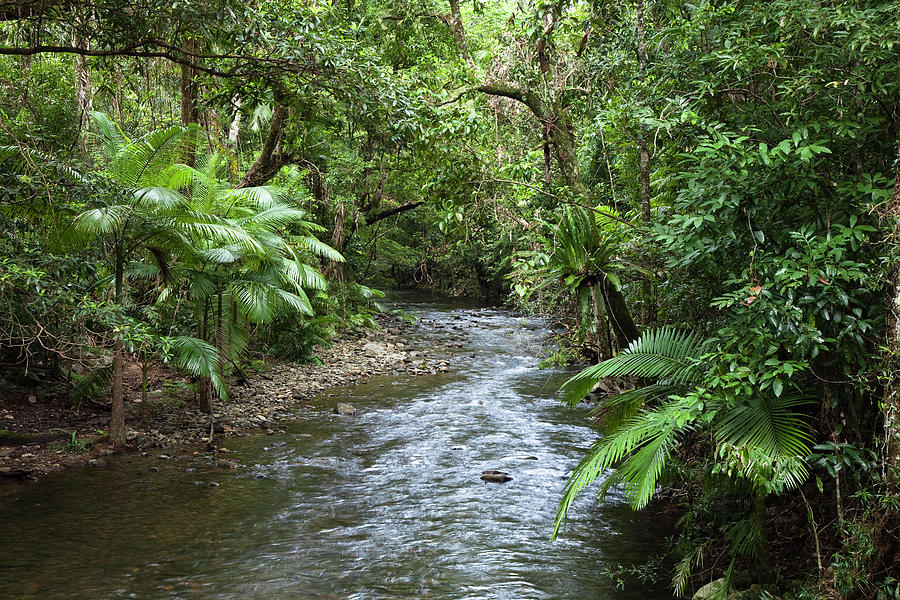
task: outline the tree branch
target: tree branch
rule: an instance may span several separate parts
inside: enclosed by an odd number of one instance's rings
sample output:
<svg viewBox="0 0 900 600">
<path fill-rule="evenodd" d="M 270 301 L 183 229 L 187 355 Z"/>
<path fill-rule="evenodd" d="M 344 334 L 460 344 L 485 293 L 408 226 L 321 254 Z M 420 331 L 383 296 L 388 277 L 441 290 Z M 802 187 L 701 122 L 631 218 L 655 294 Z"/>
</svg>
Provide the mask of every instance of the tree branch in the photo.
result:
<svg viewBox="0 0 900 600">
<path fill-rule="evenodd" d="M 489 80 L 477 85 L 474 89 L 490 95 L 509 98 L 520 102 L 526 105 L 539 120 L 544 121 L 549 120 L 550 114 L 544 101 L 534 92 L 530 89 L 513 82 L 494 80 Z"/>
<path fill-rule="evenodd" d="M 241 181 L 238 187 L 242 188 L 253 187 L 263 185 L 278 173 L 280 169 L 291 162 L 292 157 L 277 151 L 280 142 L 282 138 L 288 110 L 286 106 L 280 102 L 280 94 L 276 91 L 275 98 L 276 105 L 273 111 L 267 135 L 262 148 L 256 159 Z"/>
<path fill-rule="evenodd" d="M 426 203 L 425 199 L 405 204 L 394 208 L 379 212 L 372 216 L 366 218 L 366 224 L 370 225 L 394 215 L 411 210 Z"/>
</svg>

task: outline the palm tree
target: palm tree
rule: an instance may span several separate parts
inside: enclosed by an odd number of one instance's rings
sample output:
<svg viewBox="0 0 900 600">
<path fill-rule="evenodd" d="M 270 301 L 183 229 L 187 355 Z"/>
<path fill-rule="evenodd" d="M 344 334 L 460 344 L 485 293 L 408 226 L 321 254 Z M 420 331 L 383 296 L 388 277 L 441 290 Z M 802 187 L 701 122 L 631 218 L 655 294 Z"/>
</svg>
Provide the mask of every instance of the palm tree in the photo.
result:
<svg viewBox="0 0 900 600">
<path fill-rule="evenodd" d="M 303 260 L 305 253 L 329 260 L 343 261 L 343 256 L 310 234 L 325 229 L 306 220 L 304 212 L 295 207 L 293 201 L 284 190 L 273 186 L 233 189 L 223 181 L 224 163 L 217 154 L 199 160 L 197 168 L 189 172 L 192 203 L 206 214 L 216 213 L 222 222 L 246 235 L 253 243 L 235 243 L 231 236 L 200 236 L 194 240 L 195 251 L 184 272 L 197 310 L 199 336 L 205 340 L 209 335 L 209 312 L 214 314 L 213 338 L 216 348 L 223 357 L 235 357 L 246 346 L 247 337 L 241 323 L 269 323 L 276 315 L 291 312 L 312 317 L 313 310 L 306 292 L 325 290 L 325 280 L 317 269 Z M 207 387 L 201 381 L 200 394 L 201 410 L 211 410 Z"/>
<path fill-rule="evenodd" d="M 97 138 L 105 164 L 99 174 L 100 179 L 111 191 L 98 198 L 95 206 L 85 209 L 75 217 L 73 226 L 68 232 L 69 238 L 85 240 L 103 236 L 111 247 L 113 301 L 118 311 L 126 302 L 126 274 L 135 262 L 144 261 L 166 283 L 172 282 L 172 258 L 190 254 L 193 236 L 200 234 L 252 245 L 256 243 L 250 236 L 222 221 L 193 209 L 180 191 L 185 182 L 185 168 L 177 162 L 193 148 L 198 127 L 173 127 L 153 132 L 138 140 L 130 140 L 107 115 L 94 112 L 91 116 L 98 130 Z M 116 446 L 125 442 L 122 374 L 124 354 L 121 326 L 114 339 L 111 412 L 109 439 Z M 208 348 L 185 339 L 174 342 L 182 364 L 204 371 L 219 360 L 208 354 Z"/>
<path fill-rule="evenodd" d="M 763 520 L 765 495 L 797 487 L 808 476 L 804 460 L 810 453 L 810 430 L 796 409 L 807 401 L 801 394 L 766 391 L 749 394 L 732 394 L 712 383 L 715 340 L 670 328 L 647 330 L 616 357 L 585 369 L 568 380 L 562 387 L 564 401 L 575 405 L 604 377 L 635 377 L 654 380 L 650 384 L 603 400 L 594 412 L 600 419 L 600 438 L 589 449 L 568 480 L 556 516 L 554 536 L 558 533 L 575 498 L 581 491 L 610 469 L 615 469 L 602 481 L 601 498 L 614 486 L 619 485 L 634 509 L 647 506 L 667 468 L 668 460 L 683 438 L 691 432 L 707 431 L 715 442 L 712 471 L 750 482 L 755 494 L 756 518 Z M 757 546 L 765 545 L 764 539 L 756 539 Z"/>
</svg>

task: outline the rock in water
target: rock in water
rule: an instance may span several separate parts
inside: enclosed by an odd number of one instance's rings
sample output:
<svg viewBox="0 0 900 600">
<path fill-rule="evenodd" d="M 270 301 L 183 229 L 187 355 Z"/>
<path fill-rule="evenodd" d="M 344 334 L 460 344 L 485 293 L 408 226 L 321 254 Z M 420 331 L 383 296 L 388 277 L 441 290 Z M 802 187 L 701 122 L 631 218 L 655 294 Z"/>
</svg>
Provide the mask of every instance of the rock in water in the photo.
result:
<svg viewBox="0 0 900 600">
<path fill-rule="evenodd" d="M 333 411 L 336 414 L 348 416 L 357 414 L 357 410 L 352 405 L 345 403 L 338 403 L 335 407 Z"/>
<path fill-rule="evenodd" d="M 482 471 L 481 479 L 486 482 L 497 483 L 505 483 L 513 479 L 508 473 L 497 470 Z"/>
</svg>

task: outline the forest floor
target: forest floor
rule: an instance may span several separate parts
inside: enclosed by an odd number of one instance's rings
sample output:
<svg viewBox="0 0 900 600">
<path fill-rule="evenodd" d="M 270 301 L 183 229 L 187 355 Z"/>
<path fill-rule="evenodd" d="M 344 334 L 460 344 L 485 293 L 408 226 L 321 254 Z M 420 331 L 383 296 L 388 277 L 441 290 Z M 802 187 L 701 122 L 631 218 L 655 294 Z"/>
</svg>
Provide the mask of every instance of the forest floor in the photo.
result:
<svg viewBox="0 0 900 600">
<path fill-rule="evenodd" d="M 295 419 L 298 408 L 309 407 L 308 401 L 332 387 L 359 382 L 377 375 L 418 375 L 447 370 L 447 363 L 426 352 L 410 351 L 405 336 L 411 325 L 392 316 L 383 316 L 379 331 L 364 330 L 356 334 L 346 334 L 334 340 L 332 347 L 316 349 L 321 365 L 278 362 L 267 362 L 259 370 L 245 372 L 247 379 L 231 385 L 229 402 L 214 402 L 212 418 L 198 409 L 191 381 L 160 366 L 150 373 L 147 407 L 141 401 L 141 372 L 136 364 L 129 365 L 125 375 L 127 444 L 114 450 L 105 437 L 109 416 L 108 406 L 84 401 L 77 407 L 53 398 L 60 396 L 59 391 L 43 387 L 36 380 L 24 383 L 0 379 L 0 478 L 36 479 L 46 474 L 87 464 L 103 467 L 104 457 L 116 452 L 149 451 L 153 448 L 197 448 L 204 444 L 209 451 L 228 451 L 216 445 L 222 438 L 253 432 L 275 432 L 279 423 Z M 212 421 L 216 424 L 214 440 L 208 439 Z"/>
</svg>

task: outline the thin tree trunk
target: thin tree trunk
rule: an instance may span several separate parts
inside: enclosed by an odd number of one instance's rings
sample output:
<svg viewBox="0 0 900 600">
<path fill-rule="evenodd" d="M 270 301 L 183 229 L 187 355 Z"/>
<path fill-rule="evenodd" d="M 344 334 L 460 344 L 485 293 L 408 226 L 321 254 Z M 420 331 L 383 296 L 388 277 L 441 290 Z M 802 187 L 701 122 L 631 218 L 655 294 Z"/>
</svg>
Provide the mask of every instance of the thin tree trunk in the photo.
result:
<svg viewBox="0 0 900 600">
<path fill-rule="evenodd" d="M 234 118 L 231 123 L 229 128 L 228 139 L 231 144 L 236 148 L 238 143 L 240 133 L 242 116 L 241 110 L 242 104 L 239 96 L 235 95 L 233 98 L 233 103 L 236 109 L 236 112 Z"/>
<path fill-rule="evenodd" d="M 639 144 L 641 221 L 644 227 L 649 227 L 651 220 L 650 160 L 650 155 L 647 140 L 648 133 L 645 126 L 641 125 Z M 644 5 L 643 0 L 636 0 L 636 18 L 638 53 L 639 71 L 639 77 L 643 84 L 645 80 L 647 64 L 646 45 L 646 37 L 644 23 Z M 641 323 L 646 326 L 650 324 L 651 316 L 651 298 L 652 292 L 650 278 L 645 274 L 642 284 Z M 648 269 L 651 265 L 646 261 Z"/>
<path fill-rule="evenodd" d="M 599 362 L 603 356 L 603 349 L 601 325 L 604 325 L 601 321 L 600 304 L 596 285 L 591 285 L 591 291 L 592 305 L 594 318 L 595 336 L 597 347 L 597 355 L 596 360 Z"/>
<path fill-rule="evenodd" d="M 223 300 L 221 291 L 217 296 L 217 309 L 215 329 L 215 345 L 220 358 L 218 365 L 219 378 L 224 379 L 224 366 L 226 353 L 225 342 L 225 332 L 223 322 Z"/>
<path fill-rule="evenodd" d="M 123 370 L 124 350 L 121 338 L 118 333 L 114 341 L 111 409 L 109 432 L 109 440 L 115 446 L 122 446 L 125 442 L 125 431 L 123 391 Z M 115 247 L 116 256 L 115 261 L 115 302 L 117 306 L 121 306 L 123 297 L 124 277 L 124 258 L 122 254 L 121 241 L 116 240 Z"/>
<path fill-rule="evenodd" d="M 75 88 L 78 118 L 78 147 L 83 157 L 89 156 L 89 131 L 90 113 L 92 109 L 92 94 L 90 76 L 90 68 L 85 56 L 77 55 L 75 59 Z M 76 47 L 87 47 L 88 43 L 85 39 L 78 38 L 73 42 Z"/>
<path fill-rule="evenodd" d="M 633 321 L 624 296 L 621 292 L 604 274 L 600 276 L 598 281 L 609 321 L 620 349 L 627 348 L 630 343 L 639 337 L 639 332 Z"/>
<path fill-rule="evenodd" d="M 289 163 L 292 157 L 279 151 L 279 146 L 283 135 L 288 113 L 287 107 L 280 102 L 280 95 L 276 93 L 275 104 L 269 126 L 269 131 L 258 156 L 243 178 L 238 187 L 242 188 L 253 187 L 263 185 L 278 173 L 282 167 Z"/>
<path fill-rule="evenodd" d="M 186 65 L 181 65 L 180 96 L 181 121 L 183 126 L 199 122 L 199 116 L 197 104 L 198 96 L 197 82 L 195 80 L 197 73 L 193 67 Z M 196 51 L 196 41 L 192 39 L 188 39 L 185 43 L 184 48 L 186 52 L 192 53 Z"/>
<path fill-rule="evenodd" d="M 476 67 L 469 48 L 464 27 L 461 16 L 459 0 L 449 0 L 451 10 L 450 23 L 451 33 L 463 59 L 469 68 L 475 71 Z"/>
<path fill-rule="evenodd" d="M 211 413 L 212 411 L 210 400 L 210 380 L 206 377 L 201 377 L 199 382 L 198 401 L 198 406 L 201 411 L 207 413 Z M 206 340 L 208 328 L 207 311 L 206 301 L 201 302 L 202 312 L 200 316 L 200 338 Z"/>
<path fill-rule="evenodd" d="M 886 330 L 883 370 L 884 391 L 883 400 L 884 474 L 887 486 L 887 494 L 895 497 L 900 494 L 900 261 L 895 260 L 891 266 L 890 284 L 887 289 L 887 305 Z M 885 510 L 880 520 L 875 524 L 873 541 L 874 551 L 867 569 L 869 573 L 884 573 L 898 576 L 899 567 L 897 557 L 900 547 L 900 511 L 885 502 Z M 900 124 L 894 122 L 897 138 L 897 159 L 895 163 L 895 179 L 891 197 L 883 209 L 880 217 L 892 228 L 887 242 L 896 247 L 900 242 Z M 900 83 L 900 62 L 898 62 L 897 76 Z"/>
<path fill-rule="evenodd" d="M 886 374 L 883 399 L 884 472 L 888 495 L 900 495 L 900 264 L 894 263 L 891 269 L 891 281 L 888 287 L 884 370 Z M 869 573 L 881 573 L 887 570 L 899 570 L 896 559 L 900 543 L 900 512 L 886 504 L 886 510 L 874 528 L 873 555 L 868 569 Z M 893 228 L 888 242 L 895 246 L 900 244 L 900 139 L 897 141 L 898 150 L 893 191 L 890 199 L 882 212 L 882 217 Z"/>
<path fill-rule="evenodd" d="M 116 88 L 111 100 L 113 108 L 116 114 L 118 123 L 120 127 L 125 128 L 123 113 L 122 86 L 123 77 L 120 69 L 115 69 L 113 75 Z"/>
</svg>

